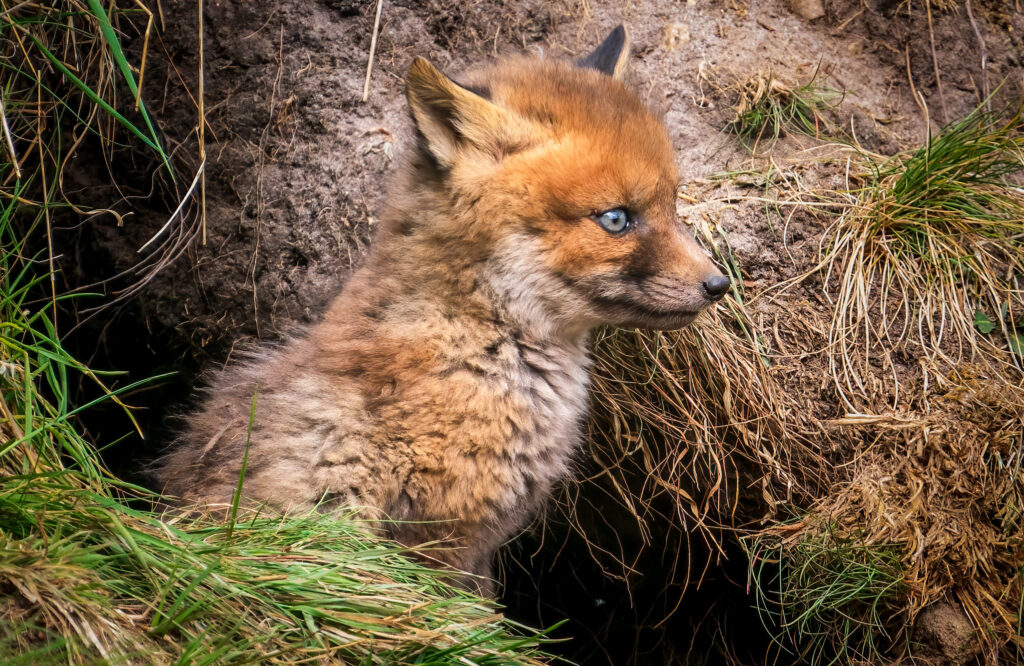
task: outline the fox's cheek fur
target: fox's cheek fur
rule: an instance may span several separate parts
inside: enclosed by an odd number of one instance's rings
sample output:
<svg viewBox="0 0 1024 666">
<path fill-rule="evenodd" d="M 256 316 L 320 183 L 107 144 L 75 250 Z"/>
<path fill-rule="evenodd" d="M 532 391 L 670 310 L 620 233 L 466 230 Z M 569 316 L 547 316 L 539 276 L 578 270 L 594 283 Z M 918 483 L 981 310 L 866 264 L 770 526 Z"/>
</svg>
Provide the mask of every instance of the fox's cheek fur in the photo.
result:
<svg viewBox="0 0 1024 666">
<path fill-rule="evenodd" d="M 540 238 L 530 233 L 513 233 L 505 236 L 495 244 L 488 266 L 487 274 L 492 291 L 497 294 L 517 320 L 552 334 L 567 335 L 582 334 L 605 321 L 586 294 L 577 287 L 575 279 L 557 266 L 549 263 L 550 253 Z"/>
</svg>

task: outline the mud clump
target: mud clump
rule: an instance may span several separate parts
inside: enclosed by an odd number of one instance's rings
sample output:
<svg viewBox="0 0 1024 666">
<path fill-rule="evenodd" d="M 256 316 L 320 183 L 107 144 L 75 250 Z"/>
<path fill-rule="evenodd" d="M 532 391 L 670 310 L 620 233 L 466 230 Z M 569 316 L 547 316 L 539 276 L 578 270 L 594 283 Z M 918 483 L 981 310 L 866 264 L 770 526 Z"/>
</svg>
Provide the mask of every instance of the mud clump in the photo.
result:
<svg viewBox="0 0 1024 666">
<path fill-rule="evenodd" d="M 922 647 L 916 652 L 917 656 L 929 659 L 939 666 L 963 666 L 969 663 L 979 655 L 978 645 L 973 641 L 976 631 L 964 613 L 957 606 L 944 602 L 939 602 L 923 610 L 915 622 L 913 640 Z"/>
</svg>

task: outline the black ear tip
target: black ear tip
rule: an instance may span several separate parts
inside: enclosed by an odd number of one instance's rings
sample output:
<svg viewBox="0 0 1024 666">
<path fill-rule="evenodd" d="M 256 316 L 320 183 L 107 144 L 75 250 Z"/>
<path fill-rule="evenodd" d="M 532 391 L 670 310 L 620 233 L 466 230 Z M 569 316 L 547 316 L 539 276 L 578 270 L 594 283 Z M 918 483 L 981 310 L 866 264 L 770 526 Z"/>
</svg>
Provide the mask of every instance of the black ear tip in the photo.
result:
<svg viewBox="0 0 1024 666">
<path fill-rule="evenodd" d="M 629 37 L 628 32 L 624 25 L 620 24 L 613 29 L 593 52 L 577 61 L 578 67 L 594 69 L 611 76 L 620 76 L 625 58 L 628 56 L 628 49 Z"/>
<path fill-rule="evenodd" d="M 602 42 L 601 46 L 607 49 L 615 52 L 619 52 L 625 47 L 627 39 L 627 32 L 624 24 L 620 24 L 610 31 L 610 32 Z"/>
</svg>

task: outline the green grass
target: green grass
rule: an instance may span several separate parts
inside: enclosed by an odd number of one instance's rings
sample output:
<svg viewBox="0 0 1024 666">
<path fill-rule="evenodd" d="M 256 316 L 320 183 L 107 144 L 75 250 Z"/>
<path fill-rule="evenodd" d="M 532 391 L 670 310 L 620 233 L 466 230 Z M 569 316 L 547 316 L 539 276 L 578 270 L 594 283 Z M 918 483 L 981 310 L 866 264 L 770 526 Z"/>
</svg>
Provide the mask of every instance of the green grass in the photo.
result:
<svg viewBox="0 0 1024 666">
<path fill-rule="evenodd" d="M 69 386 L 77 374 L 98 377 L 64 352 L 48 315 L 48 303 L 31 298 L 49 278 L 28 253 L 28 246 L 10 223 L 15 206 L 9 203 L 0 216 L 0 465 L 0 663 L 66 663 L 121 662 L 143 655 L 147 663 L 192 663 L 293 662 L 301 658 L 330 656 L 354 663 L 481 664 L 536 663 L 538 635 L 502 619 L 492 604 L 453 588 L 443 575 L 408 558 L 400 547 L 377 537 L 352 518 L 315 514 L 278 517 L 241 511 L 230 525 L 202 518 L 167 521 L 144 508 L 157 497 L 111 477 L 76 428 Z"/>
<path fill-rule="evenodd" d="M 833 373 L 842 391 L 865 394 L 863 375 L 870 353 L 858 353 L 855 348 L 870 350 L 878 342 L 893 350 L 912 343 L 930 362 L 941 361 L 952 367 L 962 360 L 987 359 L 1021 368 L 1022 360 L 1014 345 L 1019 340 L 1017 329 L 1024 307 L 1024 188 L 1008 179 L 1024 169 L 1024 120 L 1019 109 L 1014 114 L 986 112 L 980 107 L 963 119 L 944 127 L 920 149 L 897 156 L 884 163 L 871 163 L 864 186 L 850 192 L 853 202 L 835 224 L 826 261 L 826 281 L 836 281 L 835 314 L 830 333 Z M 858 365 L 849 359 L 859 356 L 864 361 Z"/>
<path fill-rule="evenodd" d="M 906 636 L 890 635 L 891 620 L 901 609 L 904 575 L 899 549 L 894 545 L 861 543 L 855 538 L 841 537 L 830 529 L 803 531 L 794 540 L 764 535 L 746 543 L 751 560 L 758 609 L 769 627 L 777 628 L 780 644 L 795 647 L 801 664 L 887 663 L 882 654 L 895 643 L 906 640 Z"/>
</svg>

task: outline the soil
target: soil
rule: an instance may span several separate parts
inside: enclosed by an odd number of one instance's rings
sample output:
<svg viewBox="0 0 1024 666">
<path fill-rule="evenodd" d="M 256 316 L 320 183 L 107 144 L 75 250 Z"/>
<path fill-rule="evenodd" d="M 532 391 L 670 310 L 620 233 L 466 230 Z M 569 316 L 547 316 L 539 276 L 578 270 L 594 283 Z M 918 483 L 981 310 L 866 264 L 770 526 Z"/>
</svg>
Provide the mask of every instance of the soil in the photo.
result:
<svg viewBox="0 0 1024 666">
<path fill-rule="evenodd" d="M 97 356 L 111 366 L 131 369 L 133 379 L 172 369 L 179 375 L 133 400 L 143 408 L 149 443 L 124 443 L 110 454 L 116 468 L 128 472 L 158 448 L 170 409 L 182 409 L 199 372 L 227 361 L 236 345 L 277 339 L 317 318 L 371 241 L 396 156 L 407 147 L 410 134 L 403 94 L 403 75 L 413 57 L 422 54 L 450 74 L 501 55 L 526 52 L 563 59 L 586 52 L 618 23 L 629 25 L 634 46 L 629 81 L 662 116 L 677 151 L 683 192 L 700 200 L 723 197 L 711 175 L 750 168 L 750 152 L 722 129 L 731 118 L 728 99 L 716 93 L 702 72 L 726 79 L 769 68 L 788 83 L 805 83 L 819 66 L 830 74 L 827 84 L 846 93 L 830 117 L 868 149 L 885 155 L 918 143 L 926 134 L 925 107 L 932 127 L 962 116 L 999 85 L 997 102 L 1021 93 L 1023 14 L 1003 0 L 975 0 L 970 20 L 965 7 L 947 13 L 896 0 L 826 0 L 822 17 L 794 13 L 785 1 L 688 0 L 684 3 L 514 0 L 395 0 L 385 2 L 367 101 L 362 99 L 376 3 L 347 0 L 285 0 L 269 3 L 206 0 L 204 13 L 206 197 L 205 245 L 198 236 L 185 255 L 156 274 L 137 298 L 87 327 L 85 340 L 102 340 Z M 659 554 L 639 563 L 645 581 L 628 587 L 600 572 L 579 537 L 562 524 L 542 540 L 536 532 L 510 547 L 507 600 L 512 616 L 537 624 L 573 618 L 557 635 L 575 637 L 558 649 L 584 663 L 701 663 L 762 661 L 769 641 L 745 588 L 745 559 L 737 546 L 714 558 L 710 547 L 694 542 L 692 560 L 714 559 L 710 573 L 696 572 L 680 607 L 681 589 L 658 579 Z M 163 0 L 160 48 L 146 75 L 146 91 L 187 183 L 198 167 L 196 103 L 180 89 L 198 90 L 198 30 L 195 0 Z M 822 223 L 809 216 L 797 216 L 781 230 L 756 202 L 688 206 L 679 202 L 682 216 L 710 214 L 728 240 L 754 294 L 802 271 L 817 255 Z M 170 212 L 155 203 L 139 206 L 122 227 L 103 217 L 56 238 L 58 245 L 90 248 L 84 276 L 66 269 L 67 280 L 92 281 L 131 266 L 138 248 L 164 225 Z M 785 137 L 770 152 L 779 165 L 816 142 L 806 137 Z M 820 416 L 836 415 L 836 397 L 823 388 L 807 399 Z M 792 298 L 792 308 L 822 309 L 809 287 Z M 599 507 L 589 519 L 597 526 L 618 520 Z M 96 165 L 82 164 L 76 179 L 86 187 Z M 841 168 L 817 177 L 842 185 Z M 812 344 L 794 337 L 794 347 Z"/>
<path fill-rule="evenodd" d="M 973 641 L 975 630 L 962 610 L 955 604 L 940 601 L 922 612 L 918 617 L 914 629 L 914 642 L 921 646 L 915 655 L 943 666 L 961 666 L 969 663 L 978 655 Z"/>
<path fill-rule="evenodd" d="M 189 256 L 159 275 L 138 304 L 144 317 L 158 329 L 178 328 L 190 354 L 223 358 L 225 350 L 242 339 L 276 339 L 293 324 L 313 321 L 366 248 L 385 195 L 388 172 L 409 131 L 402 88 L 404 69 L 414 55 L 425 55 L 451 74 L 504 53 L 536 52 L 551 57 L 570 57 L 584 51 L 618 23 L 630 25 L 634 49 L 630 80 L 652 107 L 661 111 L 677 149 L 683 183 L 742 166 L 749 154 L 721 130 L 730 113 L 698 78 L 703 67 L 739 75 L 768 67 L 793 84 L 807 80 L 819 62 L 833 72 L 830 85 L 848 92 L 838 114 L 843 125 L 852 123 L 863 146 L 886 154 L 923 136 L 921 112 L 909 93 L 904 54 L 911 53 L 911 73 L 937 121 L 943 118 L 935 89 L 928 30 L 918 12 L 908 21 L 898 12 L 861 9 L 859 0 L 827 2 L 827 18 L 808 22 L 791 13 L 784 3 L 694 2 L 673 9 L 655 2 L 593 3 L 440 0 L 386 3 L 367 103 L 361 100 L 373 22 L 373 4 L 338 1 L 293 0 L 274 3 L 207 2 L 204 42 L 207 137 L 206 245 L 195 244 Z M 975 106 L 978 96 L 1021 67 L 1019 34 L 1001 25 L 1020 16 L 979 8 L 975 13 L 988 50 L 987 89 L 975 36 L 960 14 L 937 14 L 933 24 L 948 116 L 958 117 Z M 163 41 L 175 67 L 150 72 L 148 94 L 158 100 L 182 78 L 190 90 L 196 90 L 197 20 L 193 1 L 164 2 Z M 103 250 L 122 268 L 136 260 L 134 251 L 166 221 L 163 212 L 137 216 L 124 226 L 94 225 Z M 163 99 L 160 123 L 170 138 L 187 141 L 177 152 L 193 156 L 197 111 L 192 98 L 178 94 Z"/>
</svg>

